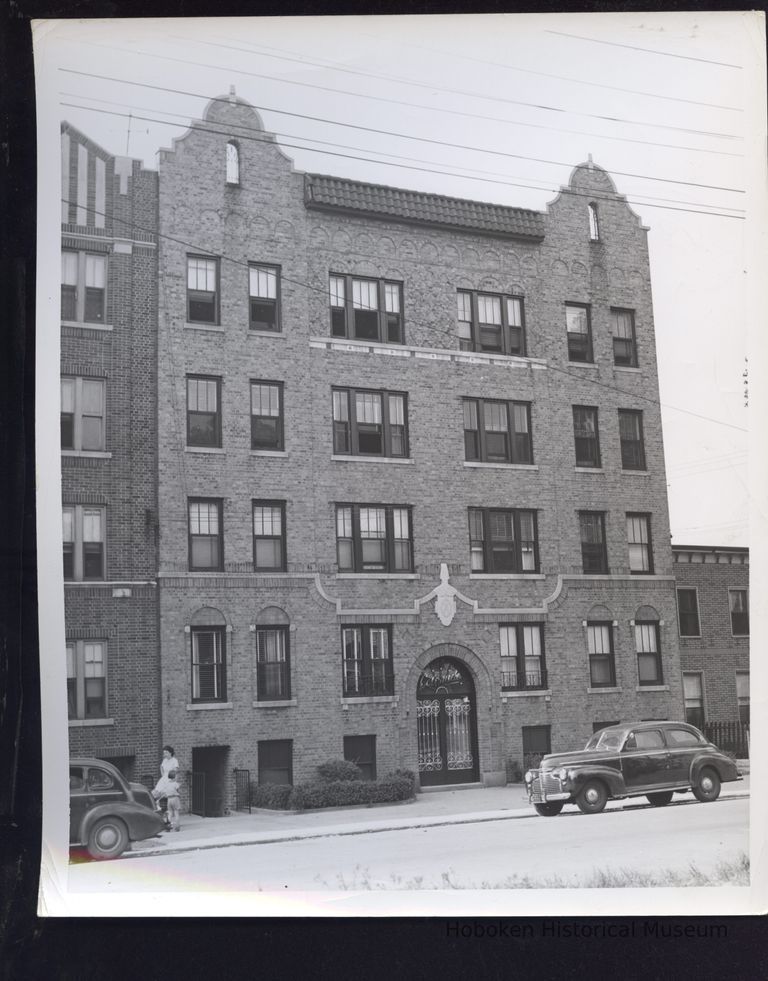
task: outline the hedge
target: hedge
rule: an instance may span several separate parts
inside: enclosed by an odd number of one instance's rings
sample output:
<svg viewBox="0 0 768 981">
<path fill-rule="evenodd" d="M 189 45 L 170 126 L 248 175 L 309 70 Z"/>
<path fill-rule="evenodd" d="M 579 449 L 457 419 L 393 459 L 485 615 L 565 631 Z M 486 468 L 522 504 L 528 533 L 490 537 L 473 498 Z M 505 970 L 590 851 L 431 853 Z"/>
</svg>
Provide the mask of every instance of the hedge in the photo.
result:
<svg viewBox="0 0 768 981">
<path fill-rule="evenodd" d="M 265 784 L 251 784 L 251 805 L 257 807 L 276 809 L 286 809 L 289 807 L 288 800 L 294 788 L 290 785 L 284 785 L 267 783 Z"/>
<path fill-rule="evenodd" d="M 275 809 L 304 810 L 328 807 L 383 803 L 407 800 L 414 796 L 414 775 L 408 771 L 397 771 L 377 781 L 349 780 L 324 781 L 318 780 L 293 786 L 268 784 L 253 784 L 251 788 L 251 806 Z"/>
</svg>

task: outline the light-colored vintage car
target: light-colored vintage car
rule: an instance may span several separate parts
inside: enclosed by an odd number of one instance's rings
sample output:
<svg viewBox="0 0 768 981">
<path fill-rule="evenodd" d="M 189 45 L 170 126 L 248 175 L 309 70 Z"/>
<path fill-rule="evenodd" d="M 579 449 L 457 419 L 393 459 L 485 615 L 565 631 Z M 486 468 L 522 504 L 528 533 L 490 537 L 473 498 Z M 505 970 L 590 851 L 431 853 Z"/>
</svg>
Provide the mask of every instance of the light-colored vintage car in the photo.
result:
<svg viewBox="0 0 768 981">
<path fill-rule="evenodd" d="M 722 783 L 743 779 L 735 761 L 707 740 L 697 728 L 682 722 L 657 722 L 623 723 L 601 729 L 592 736 L 583 750 L 543 756 L 539 768 L 524 773 L 529 800 L 542 816 L 557 816 L 566 804 L 574 803 L 585 814 L 601 813 L 608 800 L 645 796 L 653 806 L 667 806 L 675 793 L 681 794 L 691 791 L 700 802 L 715 801 L 719 795 Z"/>
</svg>

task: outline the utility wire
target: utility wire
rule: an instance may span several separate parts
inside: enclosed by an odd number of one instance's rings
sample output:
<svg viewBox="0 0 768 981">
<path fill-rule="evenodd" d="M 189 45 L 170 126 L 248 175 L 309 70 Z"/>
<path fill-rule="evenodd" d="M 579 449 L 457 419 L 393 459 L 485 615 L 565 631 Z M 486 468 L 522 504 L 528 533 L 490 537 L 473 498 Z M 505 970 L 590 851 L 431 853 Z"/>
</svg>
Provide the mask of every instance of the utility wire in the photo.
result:
<svg viewBox="0 0 768 981">
<path fill-rule="evenodd" d="M 589 42 L 602 44 L 649 53 L 656 55 L 694 61 L 723 67 L 727 67 L 741 70 L 743 66 L 739 65 L 674 53 L 661 51 L 628 44 L 587 37 L 555 30 L 546 30 L 545 33 L 557 35 Z"/>
<path fill-rule="evenodd" d="M 305 114 L 276 109 L 265 106 L 253 106 L 258 110 L 372 133 L 431 144 L 438 146 L 471 151 L 556 166 L 572 167 L 571 162 L 557 161 L 475 146 L 471 146 L 406 134 Z M 700 183 L 612 170 L 612 175 L 674 184 L 744 194 L 744 190 Z M 212 99 L 201 94 L 159 86 L 125 80 L 129 84 L 178 95 L 184 95 L 209 101 L 227 103 L 228 97 L 216 97 Z M 92 101 L 135 109 L 144 109 L 148 107 L 133 106 L 69 92 L 59 92 L 62 96 L 88 99 Z M 169 112 L 152 107 L 149 111 L 160 112 L 164 115 L 173 115 L 188 119 L 188 114 Z M 114 81 L 124 81 L 115 79 L 108 79 Z"/>
<path fill-rule="evenodd" d="M 350 91 L 292 79 L 282 78 L 267 74 L 236 69 L 236 75 L 257 78 L 306 88 L 315 92 L 320 91 L 338 95 L 346 95 L 371 101 L 396 105 L 462 117 L 500 123 L 513 126 L 545 130 L 549 132 L 559 132 L 612 141 L 718 155 L 740 157 L 744 155 L 726 151 L 661 143 L 654 141 L 592 133 L 541 124 L 511 120 L 498 117 L 435 106 L 427 106 L 402 100 Z M 145 52 L 137 52 L 109 45 L 95 45 L 100 47 L 146 57 L 157 58 L 168 61 L 221 71 L 233 69 L 173 57 L 166 55 L 157 55 Z M 120 82 L 126 81 L 72 69 L 60 68 L 60 71 L 96 78 L 100 78 Z"/>
<path fill-rule="evenodd" d="M 627 396 L 631 399 L 639 399 L 661 407 L 687 414 L 712 423 L 743 432 L 748 432 L 745 428 L 662 402 L 658 399 L 623 389 L 595 379 L 575 374 L 548 362 L 547 369 L 558 372 L 570 378 L 586 384 L 604 388 Z M 211 255 L 210 250 L 200 245 L 160 232 L 135 222 L 113 216 L 112 221 L 126 228 L 132 228 L 183 246 L 203 255 Z M 281 274 L 281 280 L 328 297 L 327 288 L 321 287 Z M 409 318 L 409 325 L 421 329 L 428 330 L 455 340 L 457 336 L 455 332 L 435 327 Z M 250 263 L 244 260 L 239 260 L 221 253 L 217 258 L 246 269 L 250 268 Z M 107 217 L 106 213 L 88 207 L 89 214 Z M 61 197 L 61 202 L 71 206 L 77 203 Z M 359 309 L 373 310 L 373 307 L 363 306 Z"/>
<path fill-rule="evenodd" d="M 444 56 L 454 61 L 457 59 L 485 65 L 502 68 L 507 70 L 582 85 L 610 90 L 659 100 L 670 101 L 727 111 L 744 112 L 743 108 L 705 102 L 627 88 L 566 76 L 523 68 L 512 64 L 495 62 L 484 58 L 479 58 L 453 51 L 447 51 L 417 44 L 398 38 L 397 46 L 405 46 Z M 361 35 L 381 41 L 376 35 L 368 34 Z"/>
<path fill-rule="evenodd" d="M 559 107 L 513 99 L 431 84 L 384 74 L 361 71 L 332 63 L 331 70 L 355 76 L 381 80 L 451 95 L 456 95 L 493 102 L 607 122 L 671 131 L 730 140 L 739 140 L 743 138 L 736 134 L 721 133 L 612 116 L 566 109 Z M 256 52 L 252 49 L 211 41 L 194 40 L 198 44 L 251 54 L 258 53 L 265 57 L 263 50 Z M 321 68 L 328 68 L 328 66 L 316 61 L 282 55 L 266 53 L 266 57 Z M 187 40 L 176 36 L 176 40 Z"/>
<path fill-rule="evenodd" d="M 284 142 L 279 146 L 342 158 L 436 175 L 456 177 L 512 187 L 519 187 L 540 191 L 549 189 L 553 194 L 559 193 L 559 188 L 538 187 L 524 183 L 487 177 L 474 177 L 407 164 L 398 163 L 329 150 L 320 149 Z M 134 119 L 223 136 L 233 136 L 233 130 L 218 130 L 195 124 L 182 124 L 145 116 L 65 103 L 61 103 L 62 106 L 125 118 L 129 116 Z M 644 202 L 639 206 L 738 220 L 745 220 L 743 216 L 736 214 L 724 214 L 718 211 L 705 210 Z M 597 194 L 577 191 L 568 189 L 568 193 L 598 201 L 603 200 L 614 202 L 615 198 Z M 257 142 L 272 142 L 264 137 L 259 138 L 251 136 L 238 134 L 239 139 Z M 637 203 L 629 198 L 624 198 L 629 203 Z"/>
<path fill-rule="evenodd" d="M 437 161 L 394 154 L 384 151 L 364 148 L 322 140 L 312 136 L 307 136 L 271 131 L 271 135 L 287 140 L 296 139 L 324 146 L 330 146 L 339 149 L 353 150 L 360 153 L 375 153 L 380 157 L 388 157 L 395 160 L 401 160 L 427 164 L 435 166 Z M 436 173 L 459 177 L 468 177 L 472 174 L 486 175 L 496 177 L 508 178 L 507 173 L 482 170 L 457 164 L 452 166 L 454 171 L 432 171 Z M 710 203 L 685 201 L 673 198 L 635 194 L 633 198 L 637 200 L 666 202 L 702 208 L 721 207 Z M 131 106 L 88 97 L 92 101 L 115 105 L 121 105 L 128 110 L 129 124 L 137 109 L 152 111 L 149 107 Z M 531 185 L 526 185 L 533 189 L 539 189 L 545 191 L 552 191 L 552 185 L 538 179 L 528 177 L 524 180 L 535 181 L 541 187 L 535 188 Z M 62 102 L 62 106 L 77 108 L 89 111 L 102 111 L 90 106 L 77 106 L 71 103 Z M 164 115 L 170 115 L 189 120 L 188 115 L 158 110 Z M 263 132 L 253 127 L 238 126 L 238 131 L 247 130 L 254 133 Z M 744 214 L 744 210 L 732 206 L 722 206 L 722 208 Z M 307 145 L 303 148 L 311 152 L 324 152 Z M 281 145 L 295 147 L 297 144 L 281 143 Z M 253 138 L 261 142 L 268 142 L 262 138 Z M 166 121 L 156 119 L 155 122 L 162 124 Z M 168 121 L 167 125 L 177 125 Z M 466 173 L 454 173 L 458 170 Z M 586 195 L 593 199 L 595 195 Z M 87 98 L 80 96 L 74 96 L 78 98 Z M 184 125 L 189 126 L 188 120 Z M 387 163 L 383 159 L 380 163 Z M 505 181 L 493 183 L 507 183 Z"/>
</svg>

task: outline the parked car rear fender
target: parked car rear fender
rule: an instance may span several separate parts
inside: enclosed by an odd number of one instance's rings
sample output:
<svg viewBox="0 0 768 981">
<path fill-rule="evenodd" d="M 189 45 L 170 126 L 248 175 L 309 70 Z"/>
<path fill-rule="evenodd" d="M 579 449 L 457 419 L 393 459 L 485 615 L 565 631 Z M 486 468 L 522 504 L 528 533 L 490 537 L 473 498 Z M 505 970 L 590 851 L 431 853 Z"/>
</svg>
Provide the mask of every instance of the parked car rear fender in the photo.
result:
<svg viewBox="0 0 768 981">
<path fill-rule="evenodd" d="M 126 826 L 130 840 L 137 840 L 155 835 L 164 829 L 163 819 L 155 812 L 147 808 L 132 802 L 117 803 L 111 802 L 96 806 L 88 810 L 81 824 L 79 837 L 80 843 L 86 843 L 92 826 L 100 819 L 104 817 L 116 818 L 122 821 Z"/>
<path fill-rule="evenodd" d="M 722 782 L 732 781 L 737 779 L 737 768 L 735 762 L 726 757 L 712 754 L 713 753 L 702 753 L 694 758 L 691 764 L 690 775 L 691 785 L 695 784 L 702 769 L 708 767 L 713 768 Z"/>
<path fill-rule="evenodd" d="M 593 779 L 599 779 L 605 784 L 611 796 L 621 797 L 626 795 L 626 789 L 623 778 L 620 772 L 610 767 L 594 765 L 574 769 L 574 776 L 571 785 L 575 796 L 587 781 Z"/>
</svg>

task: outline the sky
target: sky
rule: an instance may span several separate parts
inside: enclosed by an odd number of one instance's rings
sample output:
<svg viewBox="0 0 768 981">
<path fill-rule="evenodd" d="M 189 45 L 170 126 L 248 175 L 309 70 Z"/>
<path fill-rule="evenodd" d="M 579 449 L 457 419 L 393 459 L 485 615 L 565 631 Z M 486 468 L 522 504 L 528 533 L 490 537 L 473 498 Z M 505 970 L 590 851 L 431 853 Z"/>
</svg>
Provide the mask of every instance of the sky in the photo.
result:
<svg viewBox="0 0 768 981">
<path fill-rule="evenodd" d="M 298 169 L 541 210 L 588 155 L 609 172 L 650 231 L 649 242 L 666 463 L 673 544 L 747 546 L 750 509 L 764 521 L 764 497 L 750 487 L 747 464 L 761 354 L 751 329 L 760 277 L 757 260 L 765 218 L 765 92 L 763 23 L 759 15 L 740 12 L 605 14 L 53 21 L 36 24 L 38 106 L 46 139 L 57 139 L 59 120 L 66 119 L 110 152 L 141 158 L 148 169 L 156 167 L 156 152 L 183 134 L 190 119 L 200 118 L 208 98 L 235 90 L 254 105 Z"/>
</svg>

